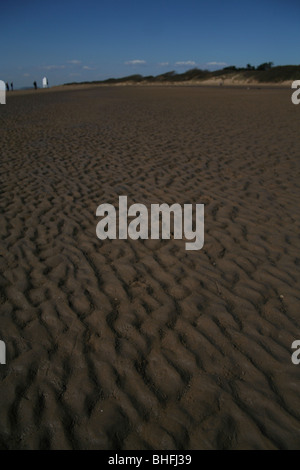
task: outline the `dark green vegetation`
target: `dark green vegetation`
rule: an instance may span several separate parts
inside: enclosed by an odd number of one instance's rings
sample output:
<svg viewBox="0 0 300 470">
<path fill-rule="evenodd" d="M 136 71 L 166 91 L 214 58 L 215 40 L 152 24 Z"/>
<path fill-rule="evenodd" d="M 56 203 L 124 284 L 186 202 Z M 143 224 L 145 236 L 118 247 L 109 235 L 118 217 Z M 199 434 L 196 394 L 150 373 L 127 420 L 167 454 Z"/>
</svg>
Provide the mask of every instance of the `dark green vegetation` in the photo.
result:
<svg viewBox="0 0 300 470">
<path fill-rule="evenodd" d="M 268 83 L 278 83 L 283 81 L 300 79 L 300 65 L 293 65 L 279 66 L 273 67 L 273 62 L 267 62 L 256 67 L 249 64 L 244 68 L 238 68 L 235 66 L 229 66 L 216 71 L 203 70 L 196 68 L 191 69 L 183 73 L 176 73 L 174 70 L 157 76 L 144 76 L 136 74 L 120 78 L 110 78 L 103 81 L 81 82 L 79 83 L 92 83 L 115 84 L 125 82 L 144 83 L 180 82 L 196 80 L 206 80 L 212 78 L 218 78 L 223 79 L 233 75 L 242 80 L 251 80 Z M 70 85 L 76 83 L 75 82 L 65 84 Z"/>
</svg>

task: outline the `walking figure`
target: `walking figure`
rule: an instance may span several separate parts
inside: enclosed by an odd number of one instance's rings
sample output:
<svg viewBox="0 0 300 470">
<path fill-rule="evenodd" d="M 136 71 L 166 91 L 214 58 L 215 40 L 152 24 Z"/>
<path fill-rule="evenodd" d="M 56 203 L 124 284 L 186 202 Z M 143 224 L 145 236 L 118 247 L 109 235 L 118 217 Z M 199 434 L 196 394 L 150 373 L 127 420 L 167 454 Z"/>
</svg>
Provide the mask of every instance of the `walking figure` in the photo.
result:
<svg viewBox="0 0 300 470">
<path fill-rule="evenodd" d="M 35 80 L 33 83 L 35 90 L 37 89 L 37 83 Z"/>
<path fill-rule="evenodd" d="M 6 90 L 9 91 L 9 86 L 7 82 L 6 85 Z"/>
<path fill-rule="evenodd" d="M 13 91 L 13 82 L 11 82 L 11 91 Z"/>
</svg>

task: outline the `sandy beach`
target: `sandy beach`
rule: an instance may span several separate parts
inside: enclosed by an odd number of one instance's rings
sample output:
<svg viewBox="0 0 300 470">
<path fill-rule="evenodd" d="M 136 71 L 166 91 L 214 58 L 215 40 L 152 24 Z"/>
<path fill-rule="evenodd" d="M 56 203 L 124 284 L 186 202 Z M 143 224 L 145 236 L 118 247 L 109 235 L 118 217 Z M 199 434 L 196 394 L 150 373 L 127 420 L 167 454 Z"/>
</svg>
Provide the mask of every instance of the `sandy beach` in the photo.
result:
<svg viewBox="0 0 300 470">
<path fill-rule="evenodd" d="M 300 108 L 291 103 L 291 89 L 259 89 L 187 87 L 106 87 L 8 93 L 6 106 L 0 106 L 0 211 L 0 336 L 7 348 L 6 365 L 0 365 L 0 449 L 198 450 L 209 449 L 300 449 L 300 367 L 291 362 L 293 340 L 300 340 L 300 178 Z M 202 250 L 186 251 L 183 240 L 99 240 L 96 235 L 98 204 L 109 203 L 117 206 L 119 195 L 127 195 L 129 203 L 205 204 L 205 238 Z"/>
</svg>

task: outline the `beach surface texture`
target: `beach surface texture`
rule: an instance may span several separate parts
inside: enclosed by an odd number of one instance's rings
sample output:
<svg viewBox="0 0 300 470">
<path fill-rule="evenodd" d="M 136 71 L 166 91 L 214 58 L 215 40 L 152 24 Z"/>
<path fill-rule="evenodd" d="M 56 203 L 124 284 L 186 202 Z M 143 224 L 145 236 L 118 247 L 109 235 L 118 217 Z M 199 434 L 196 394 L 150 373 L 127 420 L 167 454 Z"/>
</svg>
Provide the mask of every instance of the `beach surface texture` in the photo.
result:
<svg viewBox="0 0 300 470">
<path fill-rule="evenodd" d="M 291 103 L 291 89 L 206 87 L 83 87 L 8 94 L 5 106 L 0 106 L 0 209 L 0 340 L 6 344 L 6 364 L 0 364 L 0 449 L 190 450 L 195 449 L 300 449 L 300 365 L 293 364 L 291 344 L 300 338 L 300 178 L 300 108 Z M 100 240 L 96 235 L 96 208 L 106 202 L 117 207 L 119 195 L 127 196 L 129 204 L 204 204 L 204 246 L 201 250 L 186 251 L 184 240 L 119 240 Z"/>
</svg>

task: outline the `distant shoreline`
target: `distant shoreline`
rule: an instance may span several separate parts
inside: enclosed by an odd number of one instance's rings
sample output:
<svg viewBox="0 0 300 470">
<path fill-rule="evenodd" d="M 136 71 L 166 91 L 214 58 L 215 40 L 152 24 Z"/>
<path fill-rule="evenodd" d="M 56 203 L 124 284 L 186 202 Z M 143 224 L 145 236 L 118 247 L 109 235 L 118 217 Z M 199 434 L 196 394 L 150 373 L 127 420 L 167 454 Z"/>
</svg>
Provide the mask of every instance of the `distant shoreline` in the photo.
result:
<svg viewBox="0 0 300 470">
<path fill-rule="evenodd" d="M 138 88 L 149 87 L 157 88 L 162 87 L 187 87 L 216 88 L 220 89 L 224 88 L 249 89 L 290 89 L 293 80 L 275 83 L 269 82 L 259 83 L 261 82 L 250 82 L 238 80 L 224 80 L 221 86 L 218 80 L 199 81 L 191 80 L 192 81 L 178 82 L 146 82 L 137 83 L 132 81 L 116 83 L 78 83 L 58 85 L 44 89 L 44 88 L 20 90 L 15 90 L 6 94 L 9 98 L 16 96 L 43 93 L 77 90 L 82 90 L 96 88 L 103 88 L 134 87 Z"/>
</svg>

